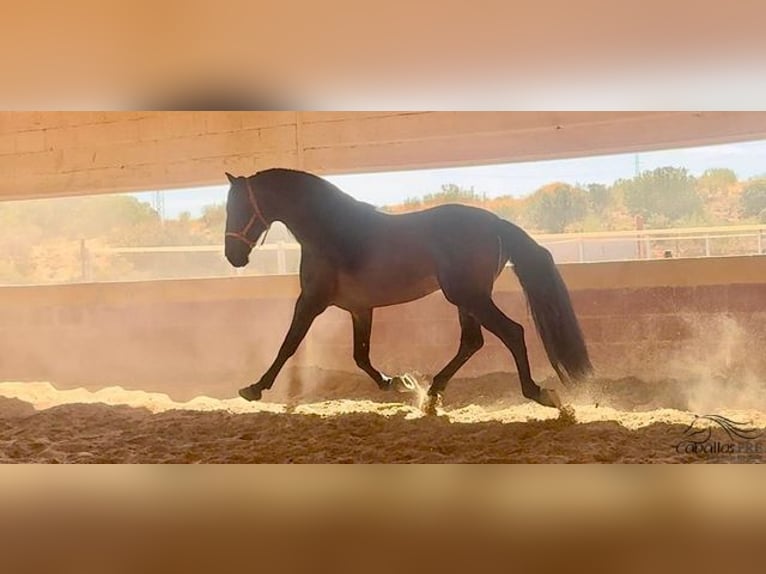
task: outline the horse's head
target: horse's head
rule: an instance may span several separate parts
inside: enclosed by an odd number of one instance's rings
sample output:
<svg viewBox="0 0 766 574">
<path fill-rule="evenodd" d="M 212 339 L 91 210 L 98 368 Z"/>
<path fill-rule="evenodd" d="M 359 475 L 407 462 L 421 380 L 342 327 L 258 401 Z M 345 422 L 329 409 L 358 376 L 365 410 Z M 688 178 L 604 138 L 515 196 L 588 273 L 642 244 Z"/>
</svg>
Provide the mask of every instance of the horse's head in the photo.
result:
<svg viewBox="0 0 766 574">
<path fill-rule="evenodd" d="M 225 248 L 225 255 L 228 261 L 235 267 L 244 267 L 249 261 L 249 256 L 258 239 L 268 228 L 269 224 L 262 211 L 256 196 L 256 191 L 249 178 L 243 177 L 236 177 L 226 172 L 230 185 L 226 207 Z"/>
</svg>

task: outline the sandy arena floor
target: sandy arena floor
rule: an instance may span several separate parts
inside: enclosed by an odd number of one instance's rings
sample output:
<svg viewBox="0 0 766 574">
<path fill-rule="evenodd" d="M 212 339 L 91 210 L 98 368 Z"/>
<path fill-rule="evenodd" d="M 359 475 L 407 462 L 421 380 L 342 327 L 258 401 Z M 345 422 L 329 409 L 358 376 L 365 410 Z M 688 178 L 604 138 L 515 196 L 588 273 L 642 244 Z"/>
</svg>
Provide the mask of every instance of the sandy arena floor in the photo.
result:
<svg viewBox="0 0 766 574">
<path fill-rule="evenodd" d="M 172 401 L 167 395 L 112 387 L 93 392 L 85 389 L 58 390 L 48 383 L 0 383 L 0 462 L 80 463 L 234 463 L 341 462 L 345 463 L 442 462 L 502 463 L 521 462 L 758 462 L 764 461 L 766 416 L 759 397 L 738 395 L 738 402 L 721 407 L 701 399 L 701 390 L 676 381 L 646 383 L 636 379 L 595 382 L 589 389 L 563 395 L 574 405 L 576 422 L 560 419 L 557 411 L 528 402 L 519 395 L 514 377 L 499 374 L 473 379 L 457 379 L 450 385 L 441 416 L 426 418 L 419 409 L 417 394 L 388 394 L 373 390 L 363 376 L 312 371 L 307 378 L 321 380 L 320 391 L 297 393 L 288 404 L 274 402 L 248 403 L 242 400 L 199 397 L 184 403 Z M 694 415 L 718 414 L 742 424 L 740 436 L 707 419 L 695 422 Z M 691 438 L 700 444 L 689 447 Z"/>
</svg>

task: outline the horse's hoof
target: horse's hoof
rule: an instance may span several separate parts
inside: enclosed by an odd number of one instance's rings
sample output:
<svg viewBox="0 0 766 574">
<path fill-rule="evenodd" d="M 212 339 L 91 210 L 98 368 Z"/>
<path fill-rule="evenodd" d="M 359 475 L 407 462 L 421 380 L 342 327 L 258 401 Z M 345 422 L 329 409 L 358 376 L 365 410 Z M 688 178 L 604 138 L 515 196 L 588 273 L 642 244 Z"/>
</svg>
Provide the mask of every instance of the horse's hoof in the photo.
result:
<svg viewBox="0 0 766 574">
<path fill-rule="evenodd" d="M 393 377 L 390 381 L 389 388 L 402 393 L 410 393 L 417 392 L 419 387 L 416 378 L 409 374 L 405 374 Z"/>
<path fill-rule="evenodd" d="M 253 385 L 250 386 L 246 387 L 239 390 L 239 396 L 249 401 L 257 401 L 261 399 L 262 394 L 262 390 Z"/>
<path fill-rule="evenodd" d="M 564 423 L 571 424 L 575 424 L 577 421 L 574 408 L 570 405 L 565 405 L 559 408 L 559 420 Z"/>
<path fill-rule="evenodd" d="M 536 400 L 540 405 L 559 409 L 559 411 L 562 407 L 562 402 L 556 390 L 552 389 L 545 388 L 541 388 L 538 398 Z"/>
<path fill-rule="evenodd" d="M 422 409 L 425 415 L 430 416 L 436 416 L 439 414 L 438 411 L 442 406 L 442 397 L 440 393 L 435 395 L 427 395 L 426 399 L 423 405 Z"/>
</svg>

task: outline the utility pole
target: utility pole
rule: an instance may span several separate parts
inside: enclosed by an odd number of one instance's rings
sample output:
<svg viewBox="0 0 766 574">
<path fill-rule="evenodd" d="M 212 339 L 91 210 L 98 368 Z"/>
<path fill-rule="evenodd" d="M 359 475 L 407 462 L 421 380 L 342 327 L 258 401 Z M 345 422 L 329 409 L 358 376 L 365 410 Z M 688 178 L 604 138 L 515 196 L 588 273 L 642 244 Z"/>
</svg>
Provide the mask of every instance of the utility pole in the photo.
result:
<svg viewBox="0 0 766 574">
<path fill-rule="evenodd" d="M 155 191 L 153 196 L 154 210 L 158 213 L 161 224 L 165 222 L 165 210 L 164 193 L 160 191 Z"/>
</svg>

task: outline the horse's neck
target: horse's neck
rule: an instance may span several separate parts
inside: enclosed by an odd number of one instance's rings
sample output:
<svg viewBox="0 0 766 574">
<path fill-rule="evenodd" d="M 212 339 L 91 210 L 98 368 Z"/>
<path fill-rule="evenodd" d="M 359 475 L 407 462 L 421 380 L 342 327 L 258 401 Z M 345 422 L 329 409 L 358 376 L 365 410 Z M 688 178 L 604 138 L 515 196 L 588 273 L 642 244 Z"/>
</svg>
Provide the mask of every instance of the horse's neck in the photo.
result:
<svg viewBox="0 0 766 574">
<path fill-rule="evenodd" d="M 295 238 L 302 246 L 312 243 L 315 239 L 313 236 L 312 230 L 300 220 L 298 220 L 294 217 L 290 217 L 289 214 L 278 218 Z"/>
<path fill-rule="evenodd" d="M 321 235 L 325 226 L 319 219 L 326 219 L 317 217 L 316 203 L 316 199 L 312 197 L 309 197 L 283 205 L 275 217 L 282 222 L 296 239 L 303 245 L 314 243 L 321 241 Z"/>
<path fill-rule="evenodd" d="M 303 202 L 296 201 L 283 210 L 279 218 L 285 225 L 300 244 L 307 247 L 316 247 L 320 250 L 338 240 L 342 239 L 348 234 L 356 235 L 355 230 L 366 224 L 367 210 L 351 202 L 340 201 L 334 197 L 325 198 L 314 196 Z"/>
</svg>

